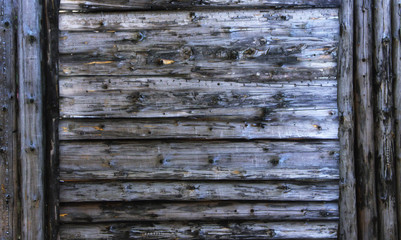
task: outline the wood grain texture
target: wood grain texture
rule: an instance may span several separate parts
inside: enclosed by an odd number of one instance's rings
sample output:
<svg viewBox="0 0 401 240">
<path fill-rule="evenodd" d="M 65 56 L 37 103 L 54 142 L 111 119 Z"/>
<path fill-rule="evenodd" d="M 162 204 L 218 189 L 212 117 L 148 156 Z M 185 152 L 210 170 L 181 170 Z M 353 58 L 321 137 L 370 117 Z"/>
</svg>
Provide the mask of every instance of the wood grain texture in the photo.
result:
<svg viewBox="0 0 401 240">
<path fill-rule="evenodd" d="M 65 118 L 100 117 L 126 118 L 175 117 L 228 117 L 234 119 L 264 119 L 269 118 L 268 113 L 283 110 L 294 110 L 335 109 L 337 105 L 336 100 L 337 84 L 336 80 L 318 81 L 310 81 L 278 82 L 266 84 L 262 83 L 241 83 L 237 81 L 211 81 L 189 80 L 180 78 L 162 77 L 137 78 L 113 77 L 85 77 L 83 78 L 61 78 L 60 83 L 60 115 Z"/>
<path fill-rule="evenodd" d="M 339 234 L 338 238 L 344 240 L 358 240 L 356 206 L 355 179 L 354 138 L 354 112 L 353 105 L 354 99 L 353 90 L 353 61 L 354 21 L 353 17 L 354 9 L 354 0 L 344 0 L 341 5 L 340 12 L 340 33 L 338 74 L 338 107 L 340 122 L 339 128 L 340 156 L 339 168 L 340 174 L 340 197 L 339 201 L 340 213 Z"/>
<path fill-rule="evenodd" d="M 236 3 L 217 1 L 205 9 L 170 11 L 116 12 L 120 10 L 147 10 L 154 2 L 125 2 L 126 9 L 117 8 L 122 3 L 115 1 L 111 12 L 108 0 L 82 3 L 72 0 L 62 0 L 61 5 L 64 10 L 95 11 L 94 13 L 60 12 L 60 108 L 61 118 L 59 123 L 61 184 L 60 194 L 62 223 L 60 239 L 191 239 L 333 239 L 337 237 L 338 218 L 339 176 L 338 114 L 336 101 L 337 85 L 337 53 L 340 33 L 338 12 L 336 8 L 270 9 L 269 3 L 259 10 L 249 8 L 241 9 L 234 6 L 251 6 L 249 1 Z M 187 1 L 169 2 L 185 8 L 189 7 Z M 225 9 L 212 9 L 218 3 Z M 280 3 L 287 6 L 294 6 L 292 2 Z M 307 1 L 298 1 L 298 8 Z M 170 8 L 160 3 L 162 10 Z M 72 9 L 77 2 L 80 9 Z M 201 5 L 204 1 L 193 4 Z"/>
<path fill-rule="evenodd" d="M 338 125 L 338 121 L 335 108 L 325 110 L 291 111 L 271 112 L 266 120 L 250 121 L 206 121 L 182 119 L 152 119 L 148 120 L 112 119 L 74 119 L 76 120 L 67 119 L 61 120 L 59 126 L 60 140 L 118 139 L 165 139 L 172 138 L 183 139 L 187 138 L 202 139 L 289 139 L 337 139 Z"/>
<path fill-rule="evenodd" d="M 334 201 L 338 200 L 338 182 L 313 183 L 303 182 L 253 182 L 213 181 L 130 181 L 118 182 L 65 182 L 61 185 L 60 202 L 83 202 L 106 201 L 129 201 L 152 200 L 187 201 L 193 201 L 200 200 L 204 201 L 213 200 L 259 200 L 282 201 Z"/>
<path fill-rule="evenodd" d="M 16 69 L 15 60 L 16 25 L 14 17 L 16 10 L 14 7 L 14 1 L 6 1 L 4 0 L 0 2 L 0 23 L 0 59 L 2 59 L 0 62 L 0 104 L 1 108 L 0 113 L 0 239 L 8 240 L 17 239 L 18 234 L 17 225 L 18 221 L 17 202 L 18 197 L 17 172 L 17 161 L 18 157 L 17 150 L 17 124 L 16 87 L 15 74 Z"/>
<path fill-rule="evenodd" d="M 394 117 L 393 110 L 394 104 L 392 66 L 392 49 L 391 26 L 391 1 L 387 0 L 379 1 L 374 1 L 374 29 L 374 68 L 376 75 L 374 80 L 375 108 L 375 137 L 376 159 L 376 178 L 378 206 L 378 215 L 379 239 L 385 239 L 392 240 L 398 239 L 397 218 L 396 187 L 396 180 L 394 148 Z"/>
<path fill-rule="evenodd" d="M 121 203 L 109 203 L 67 204 L 62 206 L 60 211 L 62 224 L 69 223 L 75 224 L 80 223 L 113 222 L 170 221 L 199 221 L 238 220 L 254 221 L 259 220 L 269 221 L 276 220 L 280 221 L 287 220 L 310 220 L 317 221 L 338 220 L 338 203 L 298 203 L 286 202 L 282 203 L 264 202 L 259 202 L 249 203 L 230 201 L 222 201 L 218 202 L 175 202 L 171 203 L 149 202 Z"/>
<path fill-rule="evenodd" d="M 337 239 L 337 230 L 338 224 L 335 222 L 252 222 L 210 223 L 188 222 L 182 223 L 178 222 L 164 223 L 156 223 L 131 223 L 109 224 L 75 225 L 63 225 L 61 229 L 61 239 L 65 240 L 72 239 L 78 240 L 83 239 L 91 239 L 89 240 L 114 238 L 115 239 L 197 239 Z"/>
<path fill-rule="evenodd" d="M 355 0 L 355 40 L 354 44 L 355 48 L 355 63 L 354 78 L 355 86 L 354 90 L 355 96 L 355 147 L 355 159 L 357 186 L 358 224 L 358 233 L 359 239 L 373 240 L 378 238 L 378 230 L 376 222 L 377 217 L 376 184 L 375 171 L 371 170 L 375 168 L 375 144 L 374 139 L 373 92 L 372 94 L 374 72 L 373 71 L 373 54 L 372 50 L 373 46 L 372 15 L 372 0 Z"/>
<path fill-rule="evenodd" d="M 43 128 L 42 76 L 41 65 L 42 58 L 41 39 L 41 12 L 42 14 L 41 2 L 38 0 L 27 1 L 23 0 L 18 0 L 18 40 L 17 44 L 18 52 L 18 60 L 19 96 L 18 100 L 19 104 L 19 122 L 20 152 L 21 184 L 20 188 L 21 194 L 21 239 L 32 240 L 40 240 L 44 239 L 45 228 L 44 221 L 44 209 L 45 205 L 44 190 L 44 161 Z"/>
<path fill-rule="evenodd" d="M 394 84 L 394 107 L 395 113 L 394 117 L 395 123 L 395 157 L 397 192 L 398 221 L 398 229 L 400 236 L 401 226 L 401 206 L 400 208 L 401 200 L 401 93 L 401 39 L 401 2 L 396 0 L 391 1 L 392 15 L 392 54 L 393 74 L 395 83 Z"/>
<path fill-rule="evenodd" d="M 301 7 L 305 8 L 316 7 L 340 7 L 340 0 L 288 0 L 284 1 L 274 0 L 249 0 L 243 1 L 221 0 L 175 0 L 171 1 L 165 0 L 107 0 L 61 0 L 61 10 L 87 11 L 111 11 L 134 10 L 166 10 L 195 8 L 198 9 L 203 7 L 206 8 L 243 8 L 247 7 L 258 8 L 264 8 L 297 7 Z"/>
<path fill-rule="evenodd" d="M 339 147 L 337 141 L 325 142 L 280 142 L 258 141 L 247 142 L 209 141 L 192 142 L 188 141 L 113 141 L 111 142 L 61 142 L 60 149 L 60 178 L 65 180 L 126 179 L 166 179 L 209 180 L 213 179 L 254 180 L 315 180 L 320 181 L 338 179 L 338 161 Z M 85 148 L 85 154 L 81 150 Z"/>
<path fill-rule="evenodd" d="M 63 55 L 60 60 L 60 75 L 66 76 L 83 75 L 140 75 L 179 76 L 187 78 L 204 79 L 248 79 L 245 81 L 260 81 L 276 79 L 288 79 L 307 80 L 323 78 L 336 79 L 336 52 L 338 32 L 338 11 L 334 9 L 307 10 L 245 10 L 223 11 L 197 11 L 155 12 L 92 14 L 72 14 L 66 13 L 60 15 L 60 30 L 67 32 L 62 32 L 60 50 Z M 74 41 L 77 37 L 74 31 L 79 31 L 85 41 Z M 99 31 L 98 35 L 92 32 Z"/>
</svg>

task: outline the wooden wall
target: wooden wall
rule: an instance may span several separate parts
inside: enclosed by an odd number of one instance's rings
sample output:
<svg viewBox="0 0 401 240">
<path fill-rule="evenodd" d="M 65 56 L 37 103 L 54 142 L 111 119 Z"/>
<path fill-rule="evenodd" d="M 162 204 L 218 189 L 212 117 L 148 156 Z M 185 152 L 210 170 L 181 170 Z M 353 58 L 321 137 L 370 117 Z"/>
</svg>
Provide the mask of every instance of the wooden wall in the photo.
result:
<svg viewBox="0 0 401 240">
<path fill-rule="evenodd" d="M 295 239 L 336 239 L 339 215 L 338 205 L 339 191 L 339 158 L 337 92 L 337 66 L 340 31 L 338 1 L 304 0 L 300 1 L 199 1 L 99 1 L 61 0 L 60 5 L 59 27 L 60 91 L 59 155 L 60 165 L 60 239 L 176 239 Z"/>
<path fill-rule="evenodd" d="M 311 239 L 398 239 L 401 220 L 401 183 L 400 110 L 401 103 L 400 56 L 400 0 L 334 0 L 330 1 L 310 0 L 285 1 L 265 0 L 232 1 L 228 0 L 169 1 L 115 0 L 64 0 L 4 1 L 0 2 L 0 105 L 0 239 L 58 239 L 94 239 L 232 238 Z"/>
</svg>

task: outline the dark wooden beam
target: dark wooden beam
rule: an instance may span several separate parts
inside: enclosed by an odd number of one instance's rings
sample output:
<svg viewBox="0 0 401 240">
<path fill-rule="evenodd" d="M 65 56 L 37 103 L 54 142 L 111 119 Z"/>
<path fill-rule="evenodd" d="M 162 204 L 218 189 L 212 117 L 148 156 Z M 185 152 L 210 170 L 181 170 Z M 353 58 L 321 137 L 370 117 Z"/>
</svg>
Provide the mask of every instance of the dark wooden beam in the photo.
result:
<svg viewBox="0 0 401 240">
<path fill-rule="evenodd" d="M 353 89 L 353 38 L 354 32 L 353 25 L 354 21 L 353 18 L 354 0 L 343 0 L 340 10 L 340 33 L 339 56 L 339 62 L 338 67 L 339 71 L 338 80 L 338 107 L 340 122 L 339 130 L 340 146 L 340 195 L 339 204 L 340 214 L 339 239 L 349 240 L 358 239 L 357 234 L 356 202 L 355 189 L 354 149 L 354 128 Z"/>
<path fill-rule="evenodd" d="M 394 114 L 395 122 L 395 149 L 396 177 L 397 188 L 398 214 L 398 230 L 401 230 L 401 169 L 401 45 L 400 41 L 401 29 L 401 6 L 400 8 L 401 2 L 396 0 L 392 0 L 391 4 L 392 12 L 392 35 L 393 47 L 392 51 L 393 53 L 392 58 L 393 62 L 393 71 L 395 84 L 394 85 L 394 98 L 395 116 Z"/>
<path fill-rule="evenodd" d="M 43 43 L 42 47 L 43 53 L 43 68 L 45 85 L 44 90 L 44 113 L 43 118 L 45 125 L 45 129 L 46 134 L 45 145 L 46 149 L 45 154 L 46 161 L 45 162 L 46 175 L 45 192 L 47 204 L 46 209 L 46 221 L 47 225 L 46 236 L 47 239 L 58 239 L 59 207 L 59 179 L 58 150 L 59 146 L 58 139 L 59 100 L 58 89 L 58 45 L 59 41 L 58 34 L 58 24 L 59 0 L 44 0 L 43 11 Z"/>
<path fill-rule="evenodd" d="M 0 239 L 18 239 L 18 230 L 17 195 L 17 135 L 16 130 L 17 126 L 16 109 L 16 93 L 15 70 L 15 20 L 14 16 L 15 14 L 14 1 L 4 0 L 0 2 L 0 60 L 0 123 Z"/>
<path fill-rule="evenodd" d="M 355 50 L 354 61 L 355 65 L 354 69 L 355 95 L 355 131 L 356 137 L 355 162 L 357 186 L 356 190 L 357 194 L 358 218 L 358 233 L 359 239 L 373 240 L 378 238 L 376 221 L 377 217 L 376 188 L 375 181 L 375 161 L 374 126 L 372 93 L 373 75 L 372 51 L 373 46 L 372 31 L 372 0 L 355 0 L 355 37 L 354 42 Z"/>
<path fill-rule="evenodd" d="M 18 95 L 19 109 L 20 161 L 21 173 L 21 239 L 32 240 L 39 240 L 44 239 L 44 186 L 43 182 L 44 178 L 44 160 L 43 127 L 42 77 L 41 64 L 42 59 L 41 44 L 41 0 L 35 0 L 27 1 L 25 0 L 18 0 L 18 40 L 17 44 L 18 52 L 18 57 L 19 97 Z"/>
<path fill-rule="evenodd" d="M 396 180 L 394 148 L 394 119 L 393 115 L 394 100 L 393 96 L 392 47 L 391 22 L 391 0 L 375 0 L 373 16 L 374 29 L 374 65 L 375 77 L 374 81 L 375 119 L 375 137 L 376 159 L 376 181 L 377 187 L 379 239 L 388 240 L 393 240 L 398 239 L 397 223 L 396 186 Z"/>
</svg>

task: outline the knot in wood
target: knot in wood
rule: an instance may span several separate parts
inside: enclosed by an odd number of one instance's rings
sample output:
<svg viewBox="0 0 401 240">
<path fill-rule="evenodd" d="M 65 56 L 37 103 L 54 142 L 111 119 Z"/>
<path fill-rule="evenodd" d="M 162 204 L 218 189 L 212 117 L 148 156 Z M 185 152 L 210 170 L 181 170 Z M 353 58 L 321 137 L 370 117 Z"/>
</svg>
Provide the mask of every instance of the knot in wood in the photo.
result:
<svg viewBox="0 0 401 240">
<path fill-rule="evenodd" d="M 32 43 L 36 42 L 36 37 L 35 36 L 30 34 L 30 35 L 27 36 L 28 41 L 30 44 L 34 44 Z"/>
</svg>

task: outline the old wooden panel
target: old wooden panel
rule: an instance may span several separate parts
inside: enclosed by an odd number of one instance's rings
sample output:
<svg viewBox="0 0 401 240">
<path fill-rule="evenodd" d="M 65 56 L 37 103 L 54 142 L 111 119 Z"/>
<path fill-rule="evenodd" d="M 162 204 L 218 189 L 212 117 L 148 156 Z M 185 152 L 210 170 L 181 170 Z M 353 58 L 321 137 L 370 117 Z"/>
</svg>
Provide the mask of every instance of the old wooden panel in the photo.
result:
<svg viewBox="0 0 401 240">
<path fill-rule="evenodd" d="M 313 7 L 339 7 L 340 3 L 340 0 L 288 0 L 284 1 L 274 0 L 247 0 L 243 1 L 221 0 L 142 0 L 65 0 L 61 0 L 61 9 L 64 10 L 87 11 L 102 11 L 141 10 L 154 10 L 161 9 L 166 10 L 190 8 L 201 8 L 199 7 L 212 8 L 216 7 L 220 8 L 241 7 L 241 8 L 248 7 L 266 8 L 271 7 L 306 7 L 304 8 Z"/>
<path fill-rule="evenodd" d="M 337 222 L 322 222 L 243 222 L 219 223 L 179 222 L 173 223 L 128 223 L 79 225 L 63 225 L 61 228 L 61 239 L 65 240 L 72 239 L 78 240 L 81 239 L 106 239 L 110 238 L 121 239 L 213 239 L 337 239 Z"/>
<path fill-rule="evenodd" d="M 320 82 L 299 81 L 293 82 L 278 82 L 266 84 L 262 83 L 240 83 L 236 81 L 205 81 L 166 77 L 134 78 L 98 77 L 94 78 L 61 78 L 60 83 L 60 114 L 64 117 L 140 117 L 144 118 L 153 117 L 197 117 L 220 116 L 229 117 L 237 119 L 258 119 L 269 118 L 268 112 L 273 112 L 277 109 L 294 109 L 299 110 L 312 109 L 333 109 L 337 108 L 336 97 L 337 87 L 336 80 Z"/>
<path fill-rule="evenodd" d="M 21 239 L 32 240 L 39 240 L 44 239 L 44 208 L 45 204 L 44 193 L 44 154 L 45 150 L 43 144 L 43 125 L 42 78 L 41 63 L 42 59 L 41 38 L 41 14 L 42 10 L 40 0 L 27 1 L 23 0 L 18 0 L 18 38 L 17 42 L 18 54 L 18 73 L 19 85 L 18 95 L 19 109 L 20 169 L 21 183 L 20 190 L 22 194 L 21 201 Z"/>
<path fill-rule="evenodd" d="M 340 195 L 339 204 L 340 210 L 339 239 L 344 240 L 358 240 L 356 205 L 354 155 L 354 112 L 353 105 L 354 101 L 353 86 L 353 65 L 354 59 L 353 55 L 354 51 L 353 47 L 354 35 L 354 21 L 353 17 L 354 11 L 354 0 L 344 0 L 341 5 L 340 12 L 340 25 L 341 29 L 340 34 L 338 74 L 338 107 L 340 122 L 339 128 L 340 152 L 339 170 L 340 172 Z"/>
<path fill-rule="evenodd" d="M 111 142 L 62 142 L 60 149 L 60 178 L 64 180 L 124 179 L 176 179 L 201 180 L 222 179 L 245 180 L 249 179 L 272 180 L 308 179 L 321 181 L 338 179 L 338 143 L 334 141 L 328 142 L 273 142 L 265 141 L 243 142 L 214 141 L 210 142 L 172 141 L 115 141 Z"/>
<path fill-rule="evenodd" d="M 398 239 L 397 216 L 396 187 L 396 180 L 394 148 L 394 115 L 393 110 L 394 104 L 392 68 L 392 49 L 391 26 L 391 0 L 376 1 L 374 3 L 374 10 L 373 14 L 374 18 L 374 45 L 375 49 L 374 54 L 374 68 L 376 75 L 374 80 L 375 108 L 375 133 L 376 167 L 376 177 L 377 191 L 379 239 L 384 239 L 393 240 Z"/>
<path fill-rule="evenodd" d="M 195 221 L 232 220 L 301 220 L 338 220 L 338 203 L 309 203 L 285 202 L 281 203 L 267 202 L 257 202 L 249 203 L 230 201 L 221 201 L 219 202 L 175 202 L 171 203 L 155 202 L 113 203 L 68 204 L 62 206 L 60 211 L 61 221 L 64 223 L 84 223 L 107 222 L 124 222 L 147 221 Z"/>
<path fill-rule="evenodd" d="M 169 1 L 125 1 L 124 5 L 118 1 L 97 1 L 61 0 L 61 7 L 64 11 L 60 12 L 60 120 L 59 124 L 60 162 L 61 239 L 192 239 L 332 239 L 337 238 L 339 185 L 339 160 L 337 94 L 337 53 L 340 35 L 338 8 L 271 9 L 273 1 Z M 295 6 L 300 7 L 339 6 L 337 1 L 280 1 L 281 7 Z M 175 8 L 175 11 L 120 11 L 125 10 L 154 10 L 155 3 L 163 10 Z M 191 11 L 188 7 L 208 4 L 207 8 Z"/>
<path fill-rule="evenodd" d="M 118 181 L 114 182 L 64 182 L 61 186 L 60 202 L 82 202 L 105 201 L 128 201 L 151 200 L 190 201 L 201 200 L 205 201 L 210 200 L 258 200 L 291 201 L 333 201 L 338 200 L 338 186 L 337 182 L 312 183 L 306 182 L 266 182 L 216 181 L 138 181 L 123 182 Z"/>
<path fill-rule="evenodd" d="M 354 71 L 355 93 L 355 146 L 356 184 L 357 202 L 358 208 L 357 212 L 358 216 L 358 233 L 359 239 L 372 240 L 378 239 L 378 230 L 376 222 L 377 218 L 376 185 L 376 179 L 375 172 L 371 170 L 375 168 L 375 156 L 373 102 L 373 96 L 372 92 L 374 75 L 373 70 L 373 54 L 372 50 L 373 46 L 372 31 L 372 14 L 372 0 L 355 0 L 355 40 L 354 44 L 355 48 L 355 67 Z"/>
<path fill-rule="evenodd" d="M 245 78 L 260 80 L 273 79 L 306 79 L 328 78 L 336 79 L 336 47 L 338 32 L 338 11 L 334 9 L 294 10 L 245 10 L 223 11 L 190 11 L 135 13 L 81 14 L 60 14 L 60 31 L 79 31 L 86 41 L 68 41 L 70 33 L 62 33 L 61 52 L 70 54 L 61 56 L 60 74 L 64 76 L 87 75 L 177 75 L 189 78 L 218 78 L 222 79 Z M 107 32 L 98 34 L 88 33 L 88 37 L 82 31 L 92 31 Z M 107 40 L 108 31 L 113 31 L 113 38 Z"/>
<path fill-rule="evenodd" d="M 183 119 L 158 119 L 144 120 L 140 119 L 136 120 L 122 119 L 77 119 L 73 120 L 67 119 L 61 120 L 59 126 L 60 136 L 60 140 L 104 139 L 161 139 L 176 138 L 181 139 L 185 138 L 208 139 L 264 139 L 268 138 L 275 139 L 337 139 L 338 127 L 338 121 L 336 113 L 336 109 L 320 110 L 292 111 L 273 112 L 269 114 L 267 120 L 249 121 L 207 121 Z"/>
<path fill-rule="evenodd" d="M 13 5 L 14 1 L 1 1 L 0 4 L 0 60 L 0 128 L 0 239 L 9 240 L 18 238 L 17 223 L 18 219 L 17 214 L 17 198 L 18 194 L 17 179 L 18 176 L 17 171 L 17 134 L 16 130 L 17 126 L 16 115 L 17 115 L 16 106 L 16 83 L 14 74 L 16 70 L 15 61 L 16 23 L 14 18 L 16 11 Z"/>
</svg>

